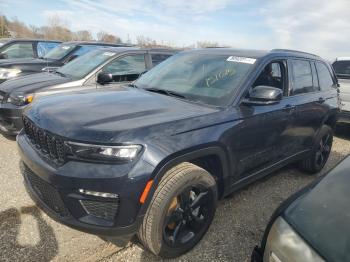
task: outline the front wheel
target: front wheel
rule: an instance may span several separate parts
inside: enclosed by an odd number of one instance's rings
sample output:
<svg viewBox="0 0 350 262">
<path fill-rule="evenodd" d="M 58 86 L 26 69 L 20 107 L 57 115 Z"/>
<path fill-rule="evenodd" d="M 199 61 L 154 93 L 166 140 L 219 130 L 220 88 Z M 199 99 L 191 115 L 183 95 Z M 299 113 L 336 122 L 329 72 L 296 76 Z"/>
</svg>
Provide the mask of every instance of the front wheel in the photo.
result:
<svg viewBox="0 0 350 262">
<path fill-rule="evenodd" d="M 304 171 L 309 172 L 307 173 L 313 174 L 317 173 L 323 168 L 327 161 L 331 151 L 333 140 L 333 133 L 332 129 L 328 126 L 323 125 L 315 141 L 315 145 L 312 154 L 309 158 L 305 159 L 300 162 L 300 168 Z"/>
<path fill-rule="evenodd" d="M 201 168 L 190 163 L 183 163 L 169 170 L 161 180 L 149 206 L 139 231 L 138 236 L 142 244 L 154 254 L 164 258 L 171 258 L 179 256 L 188 251 L 196 245 L 204 235 L 209 227 L 214 217 L 217 201 L 217 189 L 215 180 L 208 172 Z"/>
</svg>

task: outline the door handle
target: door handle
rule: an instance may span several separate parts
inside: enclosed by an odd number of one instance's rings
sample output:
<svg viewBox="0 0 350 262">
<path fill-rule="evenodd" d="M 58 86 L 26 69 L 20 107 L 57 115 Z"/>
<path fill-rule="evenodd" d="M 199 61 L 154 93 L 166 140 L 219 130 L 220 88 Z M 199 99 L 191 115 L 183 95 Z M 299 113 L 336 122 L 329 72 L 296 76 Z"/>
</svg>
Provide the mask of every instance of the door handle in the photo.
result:
<svg viewBox="0 0 350 262">
<path fill-rule="evenodd" d="M 318 99 L 319 104 L 320 103 L 324 103 L 326 101 L 325 98 L 321 97 Z"/>
</svg>

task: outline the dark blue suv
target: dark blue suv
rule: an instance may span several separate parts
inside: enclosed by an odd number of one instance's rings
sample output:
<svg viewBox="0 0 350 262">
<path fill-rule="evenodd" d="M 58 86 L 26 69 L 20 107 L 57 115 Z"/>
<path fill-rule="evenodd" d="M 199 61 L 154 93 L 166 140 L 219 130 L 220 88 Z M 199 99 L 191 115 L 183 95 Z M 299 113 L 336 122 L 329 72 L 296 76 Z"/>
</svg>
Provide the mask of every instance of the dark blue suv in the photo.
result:
<svg viewBox="0 0 350 262">
<path fill-rule="evenodd" d="M 330 65 L 318 56 L 301 52 L 285 50 L 259 51 L 213 48 L 181 52 L 159 64 L 130 85 L 121 87 L 118 91 L 101 90 L 45 97 L 31 104 L 24 115 L 24 130 L 17 136 L 26 188 L 34 200 L 53 218 L 62 223 L 77 229 L 111 239 L 127 241 L 136 233 L 143 245 L 153 253 L 162 257 L 176 257 L 189 250 L 199 242 L 212 222 L 218 200 L 254 181 L 290 163 L 297 163 L 301 169 L 311 174 L 316 173 L 323 168 L 331 151 L 333 133 L 339 107 L 336 78 Z"/>
</svg>

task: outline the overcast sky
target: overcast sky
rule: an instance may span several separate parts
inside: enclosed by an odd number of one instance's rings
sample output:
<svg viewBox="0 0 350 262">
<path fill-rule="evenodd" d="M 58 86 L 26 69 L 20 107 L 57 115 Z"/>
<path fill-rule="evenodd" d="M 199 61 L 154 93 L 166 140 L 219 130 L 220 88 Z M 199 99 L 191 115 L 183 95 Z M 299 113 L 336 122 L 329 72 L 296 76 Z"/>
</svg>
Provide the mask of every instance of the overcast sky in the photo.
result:
<svg viewBox="0 0 350 262">
<path fill-rule="evenodd" d="M 55 14 L 59 15 L 72 30 L 90 30 L 93 34 L 102 30 L 118 35 L 125 41 L 129 35 L 130 39 L 134 41 L 138 35 L 143 35 L 164 43 L 176 46 L 184 46 L 196 43 L 198 41 L 209 41 L 240 48 L 266 49 L 279 48 L 289 48 L 312 52 L 330 59 L 337 56 L 350 56 L 350 0 L 240 0 L 129 0 L 125 1 L 111 0 L 57 0 L 53 1 L 33 0 L 0 0 L 0 12 L 10 18 L 15 17 L 28 24 L 39 26 L 44 25 L 49 17 Z"/>
</svg>

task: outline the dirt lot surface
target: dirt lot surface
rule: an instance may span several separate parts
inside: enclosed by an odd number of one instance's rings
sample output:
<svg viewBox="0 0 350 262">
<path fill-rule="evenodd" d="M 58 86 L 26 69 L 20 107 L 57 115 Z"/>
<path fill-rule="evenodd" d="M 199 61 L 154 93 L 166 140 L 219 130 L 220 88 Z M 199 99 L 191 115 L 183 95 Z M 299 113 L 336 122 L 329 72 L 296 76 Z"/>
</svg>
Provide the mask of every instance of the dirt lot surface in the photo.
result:
<svg viewBox="0 0 350 262">
<path fill-rule="evenodd" d="M 161 260 L 141 248 L 136 244 L 132 244 L 128 247 L 123 249 L 118 248 L 101 240 L 97 237 L 74 230 L 53 221 L 43 213 L 38 210 L 25 191 L 18 166 L 19 158 L 17 153 L 16 142 L 0 135 L 0 168 L 2 191 L 0 198 L 0 261 L 129 261 L 157 261 Z M 214 221 L 208 232 L 201 242 L 192 251 L 176 260 L 177 261 L 249 261 L 251 252 L 254 246 L 259 243 L 266 225 L 275 208 L 286 198 L 315 179 L 318 176 L 308 176 L 300 172 L 292 166 L 276 172 L 270 176 L 245 188 L 220 202 Z M 350 127 L 341 127 L 337 133 L 330 158 L 325 168 L 319 176 L 328 170 L 350 153 Z"/>
</svg>

